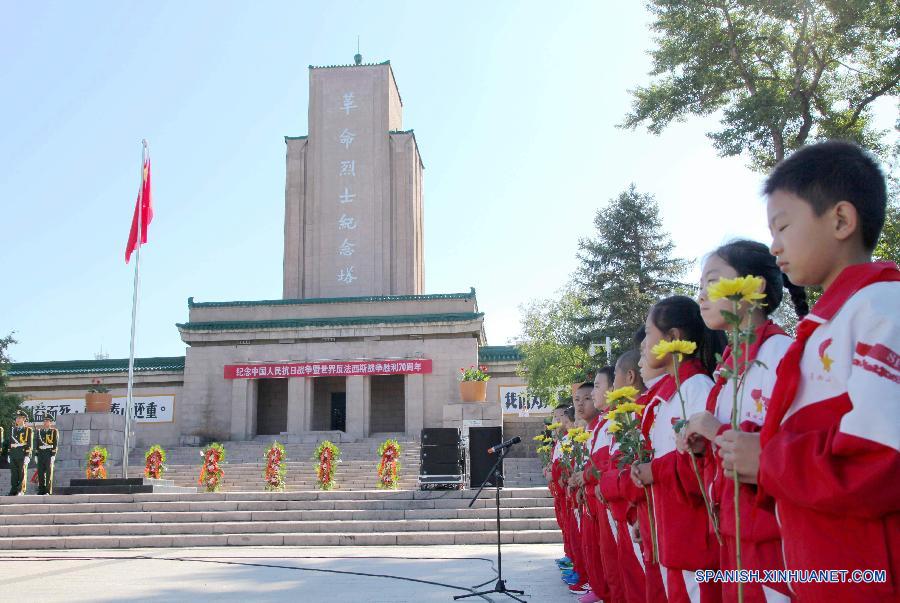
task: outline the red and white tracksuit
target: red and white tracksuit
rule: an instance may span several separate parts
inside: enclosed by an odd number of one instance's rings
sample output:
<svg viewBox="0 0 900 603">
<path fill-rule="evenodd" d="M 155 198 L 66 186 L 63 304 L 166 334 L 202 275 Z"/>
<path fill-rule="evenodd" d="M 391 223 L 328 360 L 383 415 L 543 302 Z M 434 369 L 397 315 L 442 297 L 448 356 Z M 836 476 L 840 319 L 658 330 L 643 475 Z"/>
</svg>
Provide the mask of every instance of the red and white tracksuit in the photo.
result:
<svg viewBox="0 0 900 603">
<path fill-rule="evenodd" d="M 653 486 L 636 487 L 630 476 L 630 466 L 626 466 L 616 477 L 615 485 L 624 500 L 628 501 L 629 507 L 626 517 L 632 518 L 637 524 L 641 542 L 637 544 L 633 539 L 631 543 L 641 570 L 640 577 L 643 581 L 643 599 L 640 598 L 640 587 L 635 585 L 633 572 L 630 581 L 627 575 L 625 580 L 626 592 L 629 592 L 629 584 L 631 584 L 631 591 L 636 600 L 642 600 L 648 603 L 667 603 L 666 595 L 659 564 L 653 557 L 652 534 L 650 520 L 651 513 L 647 500 L 653 500 Z M 668 375 L 662 375 L 644 384 L 648 387 L 635 402 L 648 406 L 660 389 L 667 387 L 672 378 Z M 643 431 L 647 447 L 652 449 L 652 442 L 649 438 L 649 423 Z M 634 573 L 634 566 L 625 565 L 631 568 Z M 609 490 L 609 482 L 605 482 Z M 647 416 L 645 411 L 643 418 Z"/>
<path fill-rule="evenodd" d="M 573 535 L 572 527 L 573 519 L 569 498 L 567 494 L 565 485 L 561 483 L 563 474 L 562 457 L 560 444 L 568 441 L 568 437 L 564 436 L 554 447 L 551 465 L 551 480 L 550 488 L 554 498 L 554 508 L 558 524 L 562 532 L 565 555 L 572 561 L 574 571 L 578 572 L 583 575 L 584 569 L 580 562 L 582 555 L 577 539 Z"/>
<path fill-rule="evenodd" d="M 771 321 L 767 321 L 756 329 L 754 340 L 747 348 L 745 357 L 740 360 L 739 367 L 748 366 L 742 374 L 743 383 L 738 401 L 740 430 L 747 432 L 758 432 L 761 428 L 775 381 L 775 370 L 793 340 Z M 780 533 L 774 513 L 774 501 L 770 498 L 759 498 L 756 486 L 743 483 L 740 488 L 741 540 L 742 569 L 759 571 L 784 569 Z M 719 508 L 719 525 L 724 544 L 721 548 L 720 567 L 724 570 L 736 570 L 736 530 L 733 479 L 725 475 L 721 459 L 711 445 L 707 447 L 707 453 L 701 460 L 705 466 L 704 481 L 713 504 Z M 734 381 L 717 375 L 716 382 L 707 400 L 707 408 L 723 425 L 719 433 L 731 429 L 731 414 L 734 403 Z M 787 585 L 783 583 L 746 582 L 743 587 L 744 603 L 785 603 L 790 600 Z M 737 582 L 722 583 L 723 601 L 737 600 Z M 732 362 L 731 350 L 727 347 L 722 361 L 730 366 Z"/>
<path fill-rule="evenodd" d="M 594 588 L 595 594 L 602 597 L 606 603 L 625 603 L 625 593 L 618 556 L 615 524 L 604 501 L 596 497 L 595 487 L 599 485 L 599 476 L 609 470 L 609 449 L 612 439 L 607 430 L 608 424 L 607 420 L 601 419 L 593 430 L 589 449 L 591 456 L 590 464 L 594 469 L 586 471 L 585 483 L 590 515 L 596 531 L 596 541 L 603 564 L 598 563 L 594 569 L 602 571 L 609 594 L 605 598 Z"/>
<path fill-rule="evenodd" d="M 856 264 L 843 270 L 797 328 L 797 338 L 782 361 L 761 437 L 762 450 L 758 479 L 761 491 L 774 497 L 783 542 L 787 570 L 884 570 L 885 583 L 855 583 L 791 582 L 791 588 L 800 601 L 878 602 L 900 600 L 900 363 L 900 273 L 892 263 Z"/>
<path fill-rule="evenodd" d="M 698 583 L 693 572 L 700 569 L 718 569 L 719 547 L 715 537 L 707 530 L 708 516 L 702 496 L 701 485 L 692 468 L 689 456 L 676 452 L 676 434 L 673 427 L 677 421 L 705 409 L 707 399 L 713 383 L 697 359 L 689 358 L 682 362 L 679 372 L 684 409 L 673 381 L 659 390 L 644 412 L 643 425 L 649 424 L 649 439 L 653 442 L 654 458 L 650 463 L 653 479 L 653 509 L 658 531 L 660 567 L 668 601 L 672 603 L 712 603 L 720 600 L 721 591 L 719 583 Z"/>
<path fill-rule="evenodd" d="M 584 470 L 585 484 L 585 499 L 584 514 L 581 519 L 581 535 L 588 581 L 594 594 L 605 601 L 616 601 L 613 594 L 613 586 L 610 582 L 608 574 L 609 570 L 608 564 L 611 562 L 603 550 L 602 543 L 604 539 L 601 510 L 601 506 L 594 493 L 594 487 L 596 480 L 594 475 L 595 463 L 593 455 L 586 461 Z M 595 439 L 607 421 L 598 416 L 586 428 L 592 436 L 586 443 L 587 452 L 590 455 Z"/>
</svg>

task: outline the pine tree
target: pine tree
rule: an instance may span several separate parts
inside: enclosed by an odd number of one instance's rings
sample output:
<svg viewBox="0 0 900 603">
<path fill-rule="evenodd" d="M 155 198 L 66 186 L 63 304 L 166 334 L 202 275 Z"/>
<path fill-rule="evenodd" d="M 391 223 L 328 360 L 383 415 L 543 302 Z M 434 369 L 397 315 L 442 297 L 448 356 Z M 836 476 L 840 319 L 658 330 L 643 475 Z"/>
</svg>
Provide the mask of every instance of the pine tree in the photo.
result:
<svg viewBox="0 0 900 603">
<path fill-rule="evenodd" d="M 585 342 L 604 342 L 606 336 L 612 337 L 614 350 L 620 351 L 630 347 L 632 335 L 644 322 L 650 307 L 661 298 L 676 292 L 683 293 L 690 287 L 680 281 L 690 264 L 687 260 L 673 257 L 674 245 L 668 233 L 663 230 L 658 205 L 653 195 L 638 192 L 633 184 L 598 212 L 595 219 L 596 234 L 594 238 L 580 240 L 578 257 L 580 265 L 577 275 L 582 301 L 589 310 L 589 317 L 579 320 Z"/>
<path fill-rule="evenodd" d="M 0 339 L 0 423 L 4 428 L 5 436 L 8 435 L 10 426 L 14 423 L 14 417 L 15 413 L 20 407 L 22 400 L 21 396 L 6 392 L 6 387 L 8 379 L 6 372 L 11 361 L 8 355 L 8 347 L 16 343 L 12 333 Z"/>
</svg>

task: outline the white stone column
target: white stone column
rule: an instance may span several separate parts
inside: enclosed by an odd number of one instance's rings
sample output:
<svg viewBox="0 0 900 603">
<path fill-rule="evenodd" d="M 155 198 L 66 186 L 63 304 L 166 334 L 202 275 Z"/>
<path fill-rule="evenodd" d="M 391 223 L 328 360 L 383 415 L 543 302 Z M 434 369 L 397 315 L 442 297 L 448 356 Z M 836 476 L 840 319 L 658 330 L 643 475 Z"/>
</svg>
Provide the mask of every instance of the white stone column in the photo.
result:
<svg viewBox="0 0 900 603">
<path fill-rule="evenodd" d="M 312 379 L 304 378 L 289 378 L 288 382 L 287 419 L 287 432 L 292 435 L 298 435 L 306 432 L 310 430 L 311 412 L 311 391 Z"/>
<path fill-rule="evenodd" d="M 346 380 L 346 432 L 348 436 L 357 439 L 365 437 L 368 433 L 368 426 L 367 421 L 370 395 L 367 378 L 363 376 L 348 376 Z"/>
<path fill-rule="evenodd" d="M 424 375 L 420 374 L 411 374 L 406 376 L 405 381 L 405 428 L 407 436 L 417 438 L 421 435 L 421 431 L 424 427 Z"/>
<path fill-rule="evenodd" d="M 255 434 L 255 424 L 257 384 L 255 380 L 247 379 L 235 379 L 232 383 L 231 426 L 231 438 L 236 440 L 249 439 Z"/>
<path fill-rule="evenodd" d="M 233 379 L 232 384 L 231 417 L 231 439 L 238 440 L 245 439 L 247 435 L 247 416 L 248 396 L 250 380 L 242 379 Z"/>
</svg>

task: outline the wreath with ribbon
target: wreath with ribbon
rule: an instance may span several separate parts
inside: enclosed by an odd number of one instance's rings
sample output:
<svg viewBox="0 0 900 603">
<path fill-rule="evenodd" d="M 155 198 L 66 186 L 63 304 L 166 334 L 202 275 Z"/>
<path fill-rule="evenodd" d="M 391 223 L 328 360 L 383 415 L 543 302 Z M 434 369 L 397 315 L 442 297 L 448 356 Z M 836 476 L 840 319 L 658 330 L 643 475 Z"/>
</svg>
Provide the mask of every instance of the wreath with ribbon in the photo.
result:
<svg viewBox="0 0 900 603">
<path fill-rule="evenodd" d="M 198 484 L 206 489 L 207 492 L 217 492 L 220 488 L 224 472 L 220 466 L 220 463 L 224 462 L 226 454 L 225 449 L 220 443 L 212 443 L 200 453 L 203 458 L 203 462 L 200 473 Z"/>
<path fill-rule="evenodd" d="M 266 465 L 264 473 L 265 487 L 266 491 L 285 491 L 286 467 L 286 459 L 284 446 L 276 441 L 265 453 Z"/>
<path fill-rule="evenodd" d="M 313 460 L 317 461 L 316 469 L 317 483 L 318 487 L 323 490 L 329 490 L 334 488 L 336 484 L 334 478 L 337 463 L 341 462 L 341 449 L 333 443 L 327 440 L 320 443 L 317 447 L 313 456 Z"/>
<path fill-rule="evenodd" d="M 108 457 L 108 452 L 106 448 L 98 445 L 91 449 L 88 454 L 87 459 L 86 477 L 89 479 L 107 479 L 107 473 L 105 466 Z"/>
<path fill-rule="evenodd" d="M 377 487 L 380 489 L 397 489 L 399 481 L 400 459 L 401 448 L 400 443 L 393 439 L 388 439 L 379 446 L 378 451 L 380 459 L 377 469 L 378 477 L 378 482 Z"/>
<path fill-rule="evenodd" d="M 159 445 L 154 443 L 145 454 L 145 464 L 144 475 L 149 478 L 156 479 L 161 479 L 166 468 L 164 464 L 166 459 L 166 451 Z"/>
</svg>

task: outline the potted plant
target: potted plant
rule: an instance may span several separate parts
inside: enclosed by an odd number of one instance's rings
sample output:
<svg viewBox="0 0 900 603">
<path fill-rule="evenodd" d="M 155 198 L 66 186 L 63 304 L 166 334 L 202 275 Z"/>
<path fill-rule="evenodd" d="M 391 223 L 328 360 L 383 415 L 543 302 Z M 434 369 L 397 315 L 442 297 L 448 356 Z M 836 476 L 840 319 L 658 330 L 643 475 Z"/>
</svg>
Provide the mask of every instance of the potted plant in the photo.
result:
<svg viewBox="0 0 900 603">
<path fill-rule="evenodd" d="M 109 392 L 109 389 L 102 385 L 102 380 L 98 378 L 94 378 L 92 384 L 85 396 L 85 412 L 104 413 L 109 413 L 111 408 L 112 400 L 112 396 Z"/>
<path fill-rule="evenodd" d="M 482 402 L 486 400 L 486 382 L 491 378 L 486 372 L 486 367 L 472 365 L 469 369 L 460 368 L 460 384 L 459 382 L 460 395 L 463 402 Z"/>
</svg>

